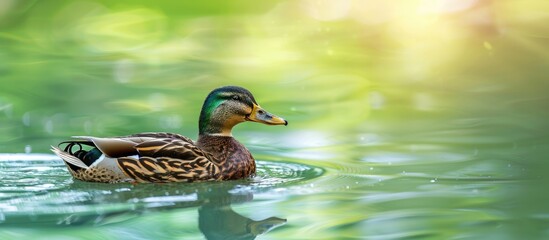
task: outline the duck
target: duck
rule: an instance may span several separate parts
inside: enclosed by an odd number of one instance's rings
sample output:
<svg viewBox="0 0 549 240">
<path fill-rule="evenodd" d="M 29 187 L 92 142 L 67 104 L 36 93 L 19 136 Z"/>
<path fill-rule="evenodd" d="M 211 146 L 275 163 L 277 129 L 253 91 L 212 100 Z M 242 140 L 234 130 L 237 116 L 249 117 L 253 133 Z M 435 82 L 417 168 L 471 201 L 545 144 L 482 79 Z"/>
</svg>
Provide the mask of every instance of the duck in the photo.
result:
<svg viewBox="0 0 549 240">
<path fill-rule="evenodd" d="M 232 127 L 244 122 L 255 122 L 270 125 L 289 125 L 287 120 L 272 114 L 261 108 L 250 91 L 242 87 L 236 86 L 224 86 L 212 90 L 207 96 L 203 104 L 200 114 L 198 127 L 199 133 L 196 141 L 177 133 L 157 132 L 148 132 L 116 137 L 73 136 L 71 140 L 61 142 L 56 147 L 52 145 L 51 150 L 63 160 L 73 178 L 82 181 L 90 182 L 113 183 L 125 182 L 138 183 L 192 182 L 197 181 L 218 181 L 242 179 L 254 176 L 256 171 L 255 159 L 247 148 L 232 136 Z"/>
</svg>

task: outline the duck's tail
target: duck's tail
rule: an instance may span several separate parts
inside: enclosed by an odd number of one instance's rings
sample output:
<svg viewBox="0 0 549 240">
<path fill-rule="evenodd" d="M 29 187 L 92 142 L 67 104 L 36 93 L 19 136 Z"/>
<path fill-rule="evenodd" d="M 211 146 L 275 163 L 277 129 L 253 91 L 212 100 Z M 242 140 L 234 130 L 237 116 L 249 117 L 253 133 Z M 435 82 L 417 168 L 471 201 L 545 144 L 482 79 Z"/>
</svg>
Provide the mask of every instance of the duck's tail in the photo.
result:
<svg viewBox="0 0 549 240">
<path fill-rule="evenodd" d="M 76 171 L 76 170 L 81 169 L 87 169 L 90 167 L 89 166 L 85 164 L 82 160 L 74 156 L 69 153 L 62 150 L 57 147 L 53 146 L 51 146 L 51 151 L 53 152 L 63 160 L 69 167 L 70 168 Z"/>
<path fill-rule="evenodd" d="M 83 181 L 94 182 L 112 183 L 123 182 L 131 182 L 135 180 L 126 176 L 118 167 L 116 159 L 107 157 L 96 148 L 93 148 L 88 151 L 80 149 L 73 153 L 71 149 L 61 150 L 60 148 L 52 146 L 51 150 L 64 161 L 71 175 L 75 178 Z"/>
</svg>

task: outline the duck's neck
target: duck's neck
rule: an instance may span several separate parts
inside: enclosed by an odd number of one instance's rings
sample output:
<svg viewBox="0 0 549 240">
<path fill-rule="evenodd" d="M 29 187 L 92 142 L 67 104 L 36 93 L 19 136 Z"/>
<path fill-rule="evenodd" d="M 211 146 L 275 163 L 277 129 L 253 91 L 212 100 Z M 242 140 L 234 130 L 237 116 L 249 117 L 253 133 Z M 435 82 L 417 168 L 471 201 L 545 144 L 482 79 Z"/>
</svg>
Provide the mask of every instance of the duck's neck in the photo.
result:
<svg viewBox="0 0 549 240">
<path fill-rule="evenodd" d="M 196 141 L 196 145 L 201 149 L 211 154 L 215 157 L 218 162 L 223 162 L 226 160 L 238 150 L 233 148 L 235 142 L 239 144 L 232 136 L 228 136 L 222 135 L 216 133 L 214 134 L 199 134 L 198 140 Z"/>
<path fill-rule="evenodd" d="M 215 161 L 222 169 L 223 179 L 240 179 L 255 174 L 256 167 L 255 165 L 255 161 L 251 154 L 244 146 L 231 136 L 224 136 L 216 135 L 200 134 L 196 145 L 203 150 L 213 155 Z"/>
<path fill-rule="evenodd" d="M 239 123 L 233 120 L 230 116 L 226 117 L 227 116 L 219 117 L 211 117 L 211 113 L 209 113 L 202 111 L 200 116 L 199 123 L 199 136 L 232 136 L 232 129 L 235 125 Z"/>
<path fill-rule="evenodd" d="M 201 116 L 199 122 L 199 137 L 202 136 L 232 136 L 232 125 L 230 128 L 226 128 L 224 124 L 224 122 L 220 121 L 216 118 L 203 117 L 201 113 Z"/>
</svg>

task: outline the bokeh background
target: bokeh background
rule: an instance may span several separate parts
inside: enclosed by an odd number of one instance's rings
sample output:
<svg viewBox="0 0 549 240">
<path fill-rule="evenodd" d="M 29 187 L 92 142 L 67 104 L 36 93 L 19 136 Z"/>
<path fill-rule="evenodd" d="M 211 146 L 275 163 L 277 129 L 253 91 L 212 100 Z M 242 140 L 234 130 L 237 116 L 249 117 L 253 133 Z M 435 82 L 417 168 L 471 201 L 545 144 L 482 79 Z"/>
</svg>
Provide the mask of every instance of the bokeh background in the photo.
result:
<svg viewBox="0 0 549 240">
<path fill-rule="evenodd" d="M 50 146 L 72 135 L 110 136 L 150 131 L 178 132 L 196 139 L 199 112 L 204 98 L 211 89 L 227 84 L 247 87 L 265 109 L 289 120 L 289 127 L 271 127 L 255 124 L 241 124 L 233 134 L 262 159 L 305 163 L 325 169 L 328 173 L 323 186 L 326 195 L 311 194 L 295 202 L 314 201 L 297 219 L 311 216 L 310 224 L 293 225 L 290 219 L 287 226 L 272 233 L 271 237 L 295 237 L 310 234 L 323 238 L 352 237 L 396 238 L 410 236 L 457 238 L 491 237 L 501 239 L 523 236 L 542 238 L 549 235 L 546 191 L 549 138 L 549 0 L 430 0 L 386 1 L 380 0 L 214 1 L 0 0 L 0 153 L 47 153 Z M 434 216 L 420 226 L 396 216 L 416 216 L 434 212 L 446 220 L 441 223 Z M 394 205 L 368 200 L 375 191 L 395 193 L 389 197 L 403 200 Z M 364 208 L 381 215 L 376 221 L 355 210 Z M 348 198 L 340 197 L 350 184 L 360 184 Z M 384 188 L 375 183 L 389 178 L 398 180 Z M 416 189 L 415 195 L 404 197 L 400 195 L 406 189 Z M 396 211 L 420 206 L 425 212 Z M 326 210 L 326 203 L 319 200 L 335 201 L 333 210 Z M 431 187 L 440 179 L 449 180 L 444 184 Z M 289 212 L 293 205 L 280 203 Z M 478 214 L 463 213 L 475 208 Z M 448 195 L 463 200 L 448 200 Z M 377 228 L 375 222 L 389 227 Z M 422 202 L 440 210 L 434 211 Z"/>
<path fill-rule="evenodd" d="M 313 129 L 328 132 L 352 132 L 369 127 L 365 123 L 372 114 L 387 118 L 408 132 L 416 128 L 405 120 L 430 115 L 474 115 L 477 108 L 502 109 L 497 117 L 500 122 L 534 114 L 546 115 L 538 108 L 545 105 L 549 29 L 546 25 L 548 4 L 543 1 L 491 1 L 485 0 L 445 1 L 276 1 L 260 2 L 238 1 L 179 2 L 163 1 L 152 3 L 145 1 L 20 1 L 2 0 L 0 7 L 0 68 L 1 152 L 22 152 L 27 144 L 36 152 L 46 152 L 49 146 L 41 140 L 79 134 L 102 135 L 144 131 L 174 131 L 196 136 L 197 117 L 204 97 L 210 90 L 223 85 L 240 85 L 251 89 L 265 108 L 289 119 L 293 129 Z M 548 122 L 543 118 L 528 118 L 520 127 L 538 129 Z M 416 109 L 410 113 L 395 108 Z M 251 125 L 240 128 L 257 129 Z"/>
</svg>

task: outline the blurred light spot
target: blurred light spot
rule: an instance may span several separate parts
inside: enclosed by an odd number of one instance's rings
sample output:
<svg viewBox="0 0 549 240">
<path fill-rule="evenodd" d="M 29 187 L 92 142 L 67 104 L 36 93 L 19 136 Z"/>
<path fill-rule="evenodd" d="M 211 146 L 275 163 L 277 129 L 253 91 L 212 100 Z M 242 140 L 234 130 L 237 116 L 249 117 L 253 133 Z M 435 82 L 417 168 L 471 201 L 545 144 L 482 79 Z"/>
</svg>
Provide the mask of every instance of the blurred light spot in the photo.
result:
<svg viewBox="0 0 549 240">
<path fill-rule="evenodd" d="M 114 67 L 114 80 L 120 83 L 126 83 L 130 82 L 131 78 L 133 77 L 134 69 L 134 63 L 132 60 L 128 59 L 123 59 L 115 62 Z"/>
<path fill-rule="evenodd" d="M 462 11 L 470 8 L 474 6 L 477 0 L 423 0 L 420 6 L 420 11 L 427 13 L 450 13 Z"/>
<path fill-rule="evenodd" d="M 135 112 L 152 111 L 151 106 L 151 105 L 146 98 L 145 100 L 140 99 L 138 100 L 124 100 L 112 101 L 105 103 L 106 107 L 117 109 L 118 111 L 129 112 Z"/>
<path fill-rule="evenodd" d="M 25 112 L 22 117 L 22 123 L 26 126 L 30 126 L 31 122 L 31 117 L 30 112 Z"/>
<path fill-rule="evenodd" d="M 331 138 L 323 132 L 317 131 L 294 131 L 296 132 L 289 133 L 282 136 L 278 139 L 277 146 L 283 146 L 292 149 L 292 151 L 286 151 L 280 154 L 282 155 L 294 158 L 305 159 L 327 159 L 332 158 L 337 155 L 327 148 L 323 148 L 332 144 Z"/>
<path fill-rule="evenodd" d="M 406 73 L 410 81 L 419 81 L 424 79 L 428 76 L 433 64 L 437 64 L 427 61 L 418 61 L 417 59 L 421 56 L 425 57 L 426 53 L 427 54 L 431 55 L 430 58 L 435 58 L 439 56 L 433 54 L 429 52 L 425 52 L 425 48 L 415 46 L 417 47 L 410 48 L 403 50 L 402 54 L 402 58 L 403 64 L 402 68 Z M 440 57 L 439 60 L 440 61 L 444 60 L 444 58 Z M 448 55 L 450 54 L 448 50 L 445 54 Z M 432 46 L 433 50 L 436 46 Z"/>
<path fill-rule="evenodd" d="M 483 44 L 484 48 L 490 51 L 494 48 L 492 46 L 489 42 L 485 41 L 484 41 Z"/>
<path fill-rule="evenodd" d="M 44 128 L 45 132 L 50 133 L 50 134 L 53 133 L 53 121 L 50 119 L 46 120 L 46 121 L 44 125 Z"/>
<path fill-rule="evenodd" d="M 415 109 L 422 111 L 429 111 L 433 110 L 434 106 L 432 97 L 431 96 L 424 93 L 416 93 L 413 98 L 413 102 Z"/>
<path fill-rule="evenodd" d="M 380 141 L 379 136 L 380 135 L 374 134 L 363 134 L 359 136 L 360 145 L 372 145 L 379 142 Z"/>
<path fill-rule="evenodd" d="M 383 23 L 388 21 L 393 18 L 393 6 L 386 1 L 382 0 L 359 0 L 353 2 L 353 6 L 352 13 L 353 18 L 359 22 L 365 24 L 374 25 Z"/>
<path fill-rule="evenodd" d="M 288 147 L 297 148 L 318 147 L 331 145 L 331 141 L 329 141 L 330 138 L 322 132 L 318 131 L 294 131 L 296 132 L 289 133 L 282 137 L 281 142 L 286 144 Z"/>
<path fill-rule="evenodd" d="M 173 129 L 177 129 L 182 127 L 182 121 L 180 116 L 176 115 L 170 115 L 162 117 L 161 117 L 159 123 L 160 121 L 160 127 L 162 128 Z"/>
<path fill-rule="evenodd" d="M 3 212 L 17 212 L 18 210 L 17 206 L 13 206 L 9 204 L 5 203 L 1 203 L 0 206 L 0 208 L 2 211 Z M 5 219 L 5 217 L 2 213 L 2 218 Z"/>
<path fill-rule="evenodd" d="M 185 202 L 189 202 L 196 201 L 198 198 L 196 193 L 191 194 L 187 195 L 172 196 L 171 197 L 169 192 L 168 192 L 163 196 L 157 196 L 144 198 L 140 201 L 142 202 L 149 203 L 166 203 Z"/>
<path fill-rule="evenodd" d="M 306 13 L 313 18 L 317 20 L 324 21 L 332 21 L 342 19 L 348 16 L 351 8 L 351 0 L 341 0 L 337 1 L 329 0 L 302 0 L 301 4 Z"/>
<path fill-rule="evenodd" d="M 292 46 L 288 39 L 275 37 L 263 38 L 242 37 L 234 41 L 231 45 L 227 46 L 227 57 L 223 60 L 233 65 L 238 65 L 248 68 L 247 74 L 250 74 L 250 71 L 254 69 L 264 69 L 285 64 L 289 61 L 299 60 L 302 56 L 299 51 L 294 51 Z"/>
<path fill-rule="evenodd" d="M 163 109 L 166 103 L 166 96 L 160 93 L 154 93 L 149 96 L 148 101 L 152 111 L 159 111 Z"/>
<path fill-rule="evenodd" d="M 3 111 L 4 113 L 7 117 L 11 117 L 13 112 L 13 105 L 11 104 L 3 104 L 5 105 L 0 105 L 0 111 Z"/>
<path fill-rule="evenodd" d="M 385 97 L 379 92 L 375 91 L 369 93 L 369 97 L 370 105 L 372 109 L 381 109 L 384 107 L 385 103 Z"/>
<path fill-rule="evenodd" d="M 31 145 L 26 145 L 24 149 L 24 151 L 27 155 L 28 154 L 32 152 L 32 148 Z"/>
<path fill-rule="evenodd" d="M 10 11 L 13 6 L 15 1 L 13 0 L 0 0 L 0 17 L 1 17 Z"/>
<path fill-rule="evenodd" d="M 83 125 L 84 130 L 86 133 L 90 133 L 92 132 L 93 124 L 90 120 L 86 120 L 84 123 L 84 127 Z"/>
<path fill-rule="evenodd" d="M 393 162 L 398 163 L 412 162 L 416 160 L 418 160 L 413 156 L 404 154 L 386 153 L 380 153 L 376 154 L 369 154 L 369 155 L 362 158 L 362 161 L 370 163 L 379 163 L 392 164 Z M 371 167 L 370 170 L 373 170 L 373 167 Z"/>
</svg>

